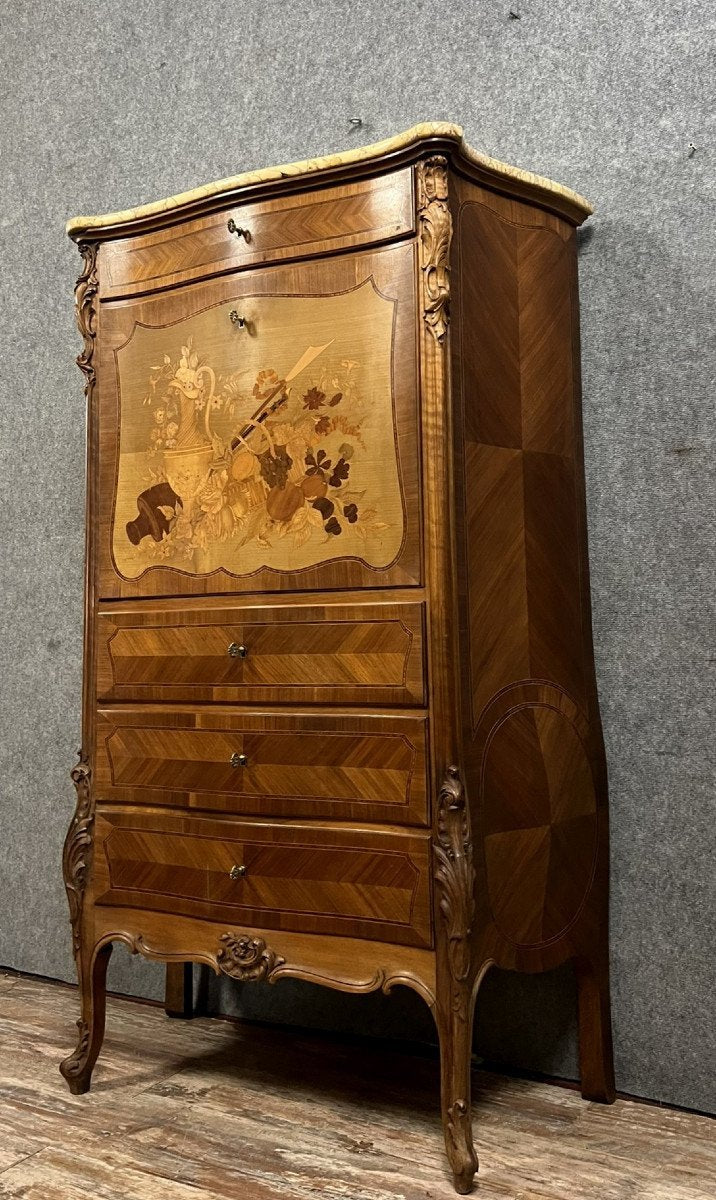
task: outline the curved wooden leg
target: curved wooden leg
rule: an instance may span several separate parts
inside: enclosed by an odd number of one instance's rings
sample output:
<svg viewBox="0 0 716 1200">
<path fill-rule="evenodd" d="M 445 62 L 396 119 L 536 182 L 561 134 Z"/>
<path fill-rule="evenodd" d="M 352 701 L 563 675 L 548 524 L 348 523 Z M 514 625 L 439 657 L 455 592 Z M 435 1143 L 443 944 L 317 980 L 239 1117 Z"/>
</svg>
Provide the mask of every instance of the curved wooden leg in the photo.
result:
<svg viewBox="0 0 716 1200">
<path fill-rule="evenodd" d="M 610 1004 L 609 968 L 606 953 L 594 958 L 580 957 L 574 960 L 578 991 L 579 1023 L 579 1045 L 582 1095 L 585 1099 L 612 1104 L 615 1098 L 615 1088 Z"/>
<path fill-rule="evenodd" d="M 98 952 L 80 956 L 81 1019 L 77 1022 L 79 1037 L 75 1051 L 60 1063 L 60 1070 L 73 1095 L 85 1094 L 90 1089 L 91 1077 L 104 1037 L 106 1005 L 106 973 L 112 950 L 112 943 L 107 943 Z"/>
<path fill-rule="evenodd" d="M 471 1114 L 471 1062 L 474 1001 L 471 990 L 465 982 L 455 982 L 444 1006 L 437 1005 L 436 1015 L 441 1057 L 441 1101 L 443 1126 L 447 1155 L 452 1171 L 455 1190 L 462 1195 L 472 1190 L 474 1176 L 478 1169 L 478 1159 L 473 1146 Z"/>
<path fill-rule="evenodd" d="M 168 963 L 166 967 L 165 1006 L 166 1015 L 171 1018 L 182 1019 L 190 1019 L 194 1016 L 193 1001 L 193 964 L 190 962 Z"/>
</svg>

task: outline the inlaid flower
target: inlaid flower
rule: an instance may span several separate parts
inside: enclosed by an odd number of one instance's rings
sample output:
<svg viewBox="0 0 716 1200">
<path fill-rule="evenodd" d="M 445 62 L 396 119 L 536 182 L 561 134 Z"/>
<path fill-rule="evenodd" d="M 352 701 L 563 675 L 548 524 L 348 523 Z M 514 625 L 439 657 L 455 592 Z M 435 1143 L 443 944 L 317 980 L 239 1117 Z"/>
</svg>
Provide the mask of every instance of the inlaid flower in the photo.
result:
<svg viewBox="0 0 716 1200">
<path fill-rule="evenodd" d="M 336 463 L 333 469 L 333 473 L 329 479 L 329 486 L 339 488 L 342 482 L 348 479 L 350 468 L 349 464 L 342 456 Z"/>
<path fill-rule="evenodd" d="M 259 372 L 257 376 L 252 390 L 254 397 L 260 400 L 266 399 L 277 387 L 280 381 L 276 371 L 272 369 L 266 369 Z"/>
<path fill-rule="evenodd" d="M 306 409 L 313 410 L 323 406 L 326 398 L 325 394 L 317 388 L 313 387 L 303 396 L 303 404 Z"/>
</svg>

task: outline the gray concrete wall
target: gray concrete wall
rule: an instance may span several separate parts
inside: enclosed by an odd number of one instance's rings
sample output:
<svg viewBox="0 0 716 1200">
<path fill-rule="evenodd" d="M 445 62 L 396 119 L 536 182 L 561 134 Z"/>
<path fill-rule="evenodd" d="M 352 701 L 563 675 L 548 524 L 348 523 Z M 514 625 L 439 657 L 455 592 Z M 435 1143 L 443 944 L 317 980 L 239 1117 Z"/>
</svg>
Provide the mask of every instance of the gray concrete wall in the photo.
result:
<svg viewBox="0 0 716 1200">
<path fill-rule="evenodd" d="M 59 857 L 74 798 L 67 774 L 79 738 L 84 416 L 71 297 L 80 257 L 62 233 L 66 216 L 130 206 L 240 171 L 377 140 L 425 118 L 461 121 L 475 147 L 574 186 L 597 205 L 580 256 L 585 424 L 596 651 L 610 768 L 613 822 L 613 971 L 618 1085 L 628 1092 L 699 1108 L 714 1108 L 713 843 L 713 607 L 714 266 L 714 12 L 709 6 L 663 0 L 555 3 L 546 0 L 290 3 L 4 0 L 0 6 L 1 439 L 0 964 L 67 980 L 73 975 Z M 492 1057 L 568 1075 L 575 1073 L 573 994 L 568 974 L 489 979 L 479 1011 L 479 1047 Z M 413 996 L 352 998 L 297 984 L 243 991 L 226 982 L 217 1000 L 248 1015 L 396 1035 L 431 1036 L 426 1014 Z M 113 987 L 158 996 L 163 973 L 116 950 Z M 364 127 L 351 133 L 351 116 L 362 116 Z"/>
</svg>

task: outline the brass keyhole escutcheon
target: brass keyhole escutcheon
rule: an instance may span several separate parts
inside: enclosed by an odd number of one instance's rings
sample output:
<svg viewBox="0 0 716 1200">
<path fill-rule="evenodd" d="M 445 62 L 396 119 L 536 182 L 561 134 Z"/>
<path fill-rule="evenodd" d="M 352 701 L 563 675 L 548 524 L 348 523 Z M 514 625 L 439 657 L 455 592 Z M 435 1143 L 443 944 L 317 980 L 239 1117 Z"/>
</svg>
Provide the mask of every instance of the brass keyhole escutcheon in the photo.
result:
<svg viewBox="0 0 716 1200">
<path fill-rule="evenodd" d="M 248 650 L 245 645 L 232 642 L 228 648 L 228 653 L 230 657 L 237 657 L 243 659 L 247 658 Z"/>
<path fill-rule="evenodd" d="M 240 329 L 248 329 L 248 321 L 244 316 L 239 314 L 237 310 L 232 310 L 229 314 L 229 318 L 234 326 Z"/>
<path fill-rule="evenodd" d="M 246 755 L 238 752 L 234 752 L 231 757 L 230 764 L 233 768 L 244 767 L 248 765 L 248 759 Z"/>
<path fill-rule="evenodd" d="M 234 865 L 231 869 L 229 873 L 230 878 L 235 881 L 245 876 L 247 872 L 247 869 L 245 865 L 241 864 L 242 865 Z"/>
</svg>

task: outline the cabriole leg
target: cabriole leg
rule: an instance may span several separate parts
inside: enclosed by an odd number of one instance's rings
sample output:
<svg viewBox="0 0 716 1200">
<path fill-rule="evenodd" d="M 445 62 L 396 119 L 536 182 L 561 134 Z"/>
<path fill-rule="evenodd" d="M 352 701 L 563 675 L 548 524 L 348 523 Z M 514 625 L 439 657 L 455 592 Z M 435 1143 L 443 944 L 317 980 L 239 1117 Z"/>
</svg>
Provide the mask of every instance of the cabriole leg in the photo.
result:
<svg viewBox="0 0 716 1200">
<path fill-rule="evenodd" d="M 436 1016 L 440 1047 L 441 1071 L 441 1101 L 443 1126 L 447 1155 L 453 1174 L 454 1187 L 459 1194 L 471 1192 L 474 1176 L 478 1169 L 478 1159 L 473 1146 L 471 1114 L 471 1059 L 473 1014 L 474 1008 L 469 989 L 465 983 L 454 985 L 451 1006 L 437 1009 Z"/>
<path fill-rule="evenodd" d="M 582 1097 L 589 1100 L 612 1103 L 615 1097 L 610 1001 L 609 970 L 607 958 L 605 954 L 595 958 L 581 957 L 574 960 L 578 991 L 579 1021 L 579 1042 Z"/>
<path fill-rule="evenodd" d="M 81 955 L 79 968 L 81 1000 L 81 1017 L 77 1024 L 79 1035 L 76 1050 L 60 1064 L 60 1070 L 73 1095 L 85 1094 L 90 1089 L 91 1077 L 104 1037 L 106 1005 L 106 979 L 107 969 L 112 950 L 112 943 L 108 943 L 94 953 Z"/>
</svg>

